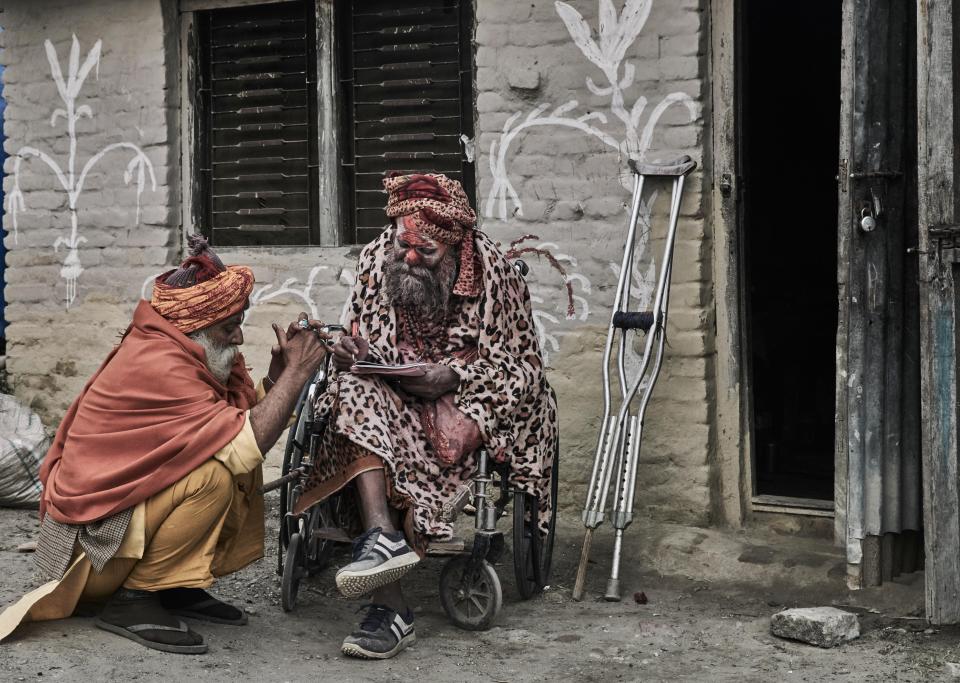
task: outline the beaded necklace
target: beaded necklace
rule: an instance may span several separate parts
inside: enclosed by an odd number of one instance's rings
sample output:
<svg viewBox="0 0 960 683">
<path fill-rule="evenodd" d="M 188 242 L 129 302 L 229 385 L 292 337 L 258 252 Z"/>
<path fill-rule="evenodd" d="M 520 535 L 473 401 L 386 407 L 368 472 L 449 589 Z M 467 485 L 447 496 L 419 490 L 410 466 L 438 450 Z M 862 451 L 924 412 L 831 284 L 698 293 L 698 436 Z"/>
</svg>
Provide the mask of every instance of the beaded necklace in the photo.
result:
<svg viewBox="0 0 960 683">
<path fill-rule="evenodd" d="M 449 307 L 444 315 L 432 320 L 425 319 L 410 312 L 406 307 L 398 306 L 397 311 L 401 339 L 413 344 L 422 361 L 437 362 L 444 356 L 449 339 L 449 329 L 447 324 L 449 317 Z"/>
</svg>

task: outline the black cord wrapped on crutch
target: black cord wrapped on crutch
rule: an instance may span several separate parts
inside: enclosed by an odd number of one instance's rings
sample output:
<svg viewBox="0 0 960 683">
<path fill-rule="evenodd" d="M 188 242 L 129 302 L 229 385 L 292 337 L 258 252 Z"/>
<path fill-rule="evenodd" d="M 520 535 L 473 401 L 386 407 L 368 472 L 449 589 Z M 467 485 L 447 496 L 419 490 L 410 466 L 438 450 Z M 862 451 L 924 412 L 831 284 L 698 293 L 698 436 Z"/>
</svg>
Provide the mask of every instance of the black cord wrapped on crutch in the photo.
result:
<svg viewBox="0 0 960 683">
<path fill-rule="evenodd" d="M 635 178 L 632 206 L 625 248 L 603 358 L 602 372 L 604 400 L 604 412 L 583 515 L 586 530 L 573 593 L 574 600 L 582 600 L 593 532 L 603 522 L 610 486 L 614 484 L 612 524 L 616 532 L 611 571 L 604 598 L 613 602 L 620 599 L 619 572 L 623 533 L 632 520 L 643 420 L 663 359 L 673 254 L 685 177 L 698 166 L 690 157 L 685 156 L 669 164 L 647 164 L 628 161 Z M 671 178 L 673 183 L 668 229 L 654 303 L 652 311 L 630 311 L 630 289 L 636 237 L 644 180 L 650 177 Z M 644 354 L 637 377 L 628 383 L 625 363 L 626 333 L 630 330 L 641 330 L 647 335 Z M 611 393 L 610 365 L 615 339 L 619 330 L 617 365 L 620 394 L 620 405 L 614 411 Z M 645 379 L 646 384 L 636 411 L 632 404 Z"/>
</svg>

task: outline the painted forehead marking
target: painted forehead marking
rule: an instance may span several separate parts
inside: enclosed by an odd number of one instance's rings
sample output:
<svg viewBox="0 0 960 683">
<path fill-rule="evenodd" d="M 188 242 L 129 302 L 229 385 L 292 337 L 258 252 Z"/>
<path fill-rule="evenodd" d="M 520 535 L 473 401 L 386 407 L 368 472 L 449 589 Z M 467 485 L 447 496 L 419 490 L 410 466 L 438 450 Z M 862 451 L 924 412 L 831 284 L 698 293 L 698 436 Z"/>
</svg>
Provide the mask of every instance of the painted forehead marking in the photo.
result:
<svg viewBox="0 0 960 683">
<path fill-rule="evenodd" d="M 401 217 L 399 234 L 397 235 L 413 247 L 434 247 L 438 244 L 433 240 L 426 237 L 420 232 L 422 224 L 415 214 L 410 214 Z"/>
</svg>

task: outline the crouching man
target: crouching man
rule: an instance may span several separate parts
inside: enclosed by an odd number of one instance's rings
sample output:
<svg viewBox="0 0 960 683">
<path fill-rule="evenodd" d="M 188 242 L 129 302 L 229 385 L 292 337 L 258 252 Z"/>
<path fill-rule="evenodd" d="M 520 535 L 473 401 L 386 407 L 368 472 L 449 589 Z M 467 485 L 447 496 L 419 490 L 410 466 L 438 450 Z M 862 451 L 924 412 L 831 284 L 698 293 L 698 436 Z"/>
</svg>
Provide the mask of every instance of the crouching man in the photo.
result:
<svg viewBox="0 0 960 683">
<path fill-rule="evenodd" d="M 190 238 L 191 256 L 177 269 L 157 278 L 151 302 L 141 301 L 124 336 L 69 409 L 42 466 L 41 528 L 36 557 L 41 574 L 49 581 L 0 615 L 0 639 L 9 634 L 21 621 L 65 618 L 84 605 L 106 602 L 95 625 L 150 648 L 177 653 L 202 653 L 208 648 L 202 636 L 188 627 L 181 617 L 237 625 L 246 623 L 246 614 L 206 593 L 216 577 L 235 572 L 263 555 L 264 530 L 261 462 L 286 426 L 302 386 L 326 356 L 321 334 L 294 324 L 284 331 L 274 324 L 277 340 L 266 379 L 255 389 L 238 348 L 243 342 L 241 323 L 255 279 L 249 267 L 225 266 L 201 237 Z"/>
</svg>

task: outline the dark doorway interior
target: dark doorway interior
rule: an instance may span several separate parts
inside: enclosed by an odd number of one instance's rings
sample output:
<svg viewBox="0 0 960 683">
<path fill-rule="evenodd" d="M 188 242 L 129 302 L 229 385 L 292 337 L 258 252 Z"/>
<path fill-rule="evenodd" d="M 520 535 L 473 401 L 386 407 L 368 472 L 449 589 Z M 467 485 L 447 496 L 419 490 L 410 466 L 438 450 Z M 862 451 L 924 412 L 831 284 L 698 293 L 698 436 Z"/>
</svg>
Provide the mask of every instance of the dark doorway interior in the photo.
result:
<svg viewBox="0 0 960 683">
<path fill-rule="evenodd" d="M 834 477 L 835 339 L 837 320 L 837 239 L 840 64 L 841 34 L 841 2 L 798 3 L 740 0 L 739 92 L 741 204 L 746 317 L 745 347 L 750 365 L 755 494 L 832 500 Z"/>
</svg>

